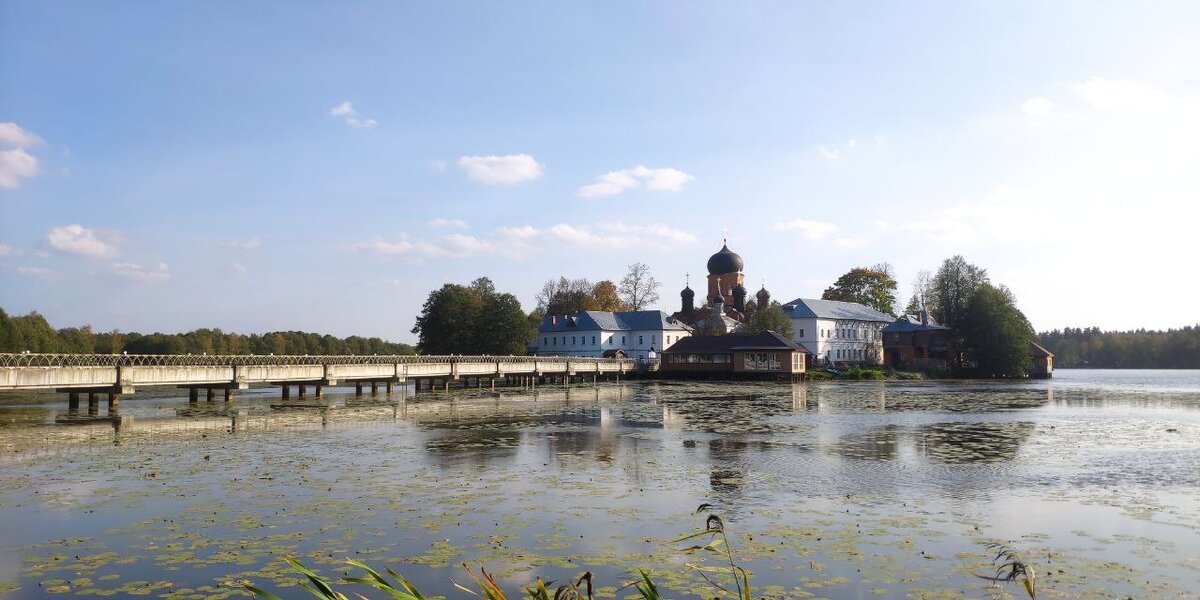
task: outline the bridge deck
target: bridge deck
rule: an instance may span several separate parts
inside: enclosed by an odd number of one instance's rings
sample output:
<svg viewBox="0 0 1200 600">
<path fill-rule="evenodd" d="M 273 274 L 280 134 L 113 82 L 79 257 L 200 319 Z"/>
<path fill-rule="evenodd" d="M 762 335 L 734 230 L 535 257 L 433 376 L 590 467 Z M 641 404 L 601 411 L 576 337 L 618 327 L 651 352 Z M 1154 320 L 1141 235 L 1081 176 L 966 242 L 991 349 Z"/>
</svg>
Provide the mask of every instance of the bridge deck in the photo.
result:
<svg viewBox="0 0 1200 600">
<path fill-rule="evenodd" d="M 309 383 L 319 385 L 377 381 L 405 382 L 410 379 L 500 378 L 519 375 L 544 376 L 551 373 L 565 376 L 618 374 L 634 371 L 635 364 L 633 360 L 572 357 L 483 356 L 373 356 L 137 355 L 4 354 L 0 354 L 0 390 L 24 390 L 45 389 L 102 391 L 130 394 L 136 386 L 170 386 L 243 388 L 251 384 Z"/>
</svg>

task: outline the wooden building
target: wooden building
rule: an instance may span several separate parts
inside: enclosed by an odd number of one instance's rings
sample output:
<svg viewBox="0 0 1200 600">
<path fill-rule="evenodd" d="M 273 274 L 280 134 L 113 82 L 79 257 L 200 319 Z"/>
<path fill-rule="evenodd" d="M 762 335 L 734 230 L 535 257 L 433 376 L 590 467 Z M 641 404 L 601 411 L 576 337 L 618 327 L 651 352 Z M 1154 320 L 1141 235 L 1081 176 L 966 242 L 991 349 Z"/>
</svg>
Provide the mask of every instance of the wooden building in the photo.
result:
<svg viewBox="0 0 1200 600">
<path fill-rule="evenodd" d="M 780 335 L 770 331 L 758 334 L 734 334 L 714 336 L 693 336 L 683 338 L 662 353 L 660 372 L 666 377 L 689 378 L 719 378 L 732 379 L 751 378 L 800 380 L 805 372 L 805 353 L 803 349 Z"/>
<path fill-rule="evenodd" d="M 903 315 L 882 329 L 883 341 L 884 364 L 892 368 L 922 371 L 946 371 L 950 365 L 951 353 L 949 343 L 951 331 L 947 328 L 936 323 L 923 311 L 914 315 Z"/>
<path fill-rule="evenodd" d="M 1052 377 L 1053 369 L 1053 353 L 1031 340 L 1029 344 L 1030 357 L 1032 360 L 1032 367 L 1030 373 L 1030 378 L 1043 378 L 1047 379 Z"/>
</svg>

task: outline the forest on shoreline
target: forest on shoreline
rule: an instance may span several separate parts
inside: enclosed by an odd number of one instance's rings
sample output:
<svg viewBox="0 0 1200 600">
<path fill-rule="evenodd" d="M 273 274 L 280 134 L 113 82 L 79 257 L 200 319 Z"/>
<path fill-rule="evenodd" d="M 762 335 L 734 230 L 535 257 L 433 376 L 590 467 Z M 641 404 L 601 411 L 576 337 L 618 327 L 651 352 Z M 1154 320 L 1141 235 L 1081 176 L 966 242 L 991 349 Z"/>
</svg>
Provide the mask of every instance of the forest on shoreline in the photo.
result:
<svg viewBox="0 0 1200 600">
<path fill-rule="evenodd" d="M 350 336 L 345 338 L 298 331 L 283 331 L 258 334 L 239 334 L 204 328 L 182 333 L 93 332 L 90 326 L 55 328 L 41 315 L 35 312 L 28 315 L 11 317 L 0 308 L 0 352 L 68 353 L 135 354 L 208 354 L 224 355 L 251 354 L 325 355 L 416 354 L 415 348 L 407 344 L 390 342 L 377 337 Z"/>
<path fill-rule="evenodd" d="M 1056 368 L 1119 368 L 1200 369 L 1200 325 L 1162 331 L 1135 330 L 1131 331 L 1101 331 L 1098 327 L 1084 328 L 1068 328 L 1039 333 L 1040 344 L 1055 354 L 1054 361 Z"/>
</svg>

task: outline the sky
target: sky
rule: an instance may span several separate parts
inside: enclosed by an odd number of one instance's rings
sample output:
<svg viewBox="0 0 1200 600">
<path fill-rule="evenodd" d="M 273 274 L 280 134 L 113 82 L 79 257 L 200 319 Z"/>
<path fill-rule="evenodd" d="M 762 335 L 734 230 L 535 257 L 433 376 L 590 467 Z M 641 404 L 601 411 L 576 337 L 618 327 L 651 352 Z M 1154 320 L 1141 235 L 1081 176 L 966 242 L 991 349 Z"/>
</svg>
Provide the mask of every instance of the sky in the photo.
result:
<svg viewBox="0 0 1200 600">
<path fill-rule="evenodd" d="M 543 282 L 560 276 L 619 280 L 630 263 L 645 262 L 662 285 L 659 308 L 674 312 L 687 276 L 698 290 L 727 229 L 729 246 L 744 258 L 747 288 L 765 286 L 778 301 L 815 296 L 850 268 L 888 261 L 895 270 L 903 305 L 916 275 L 959 253 L 1011 289 L 1035 328 L 1155 329 L 1200 324 L 1200 227 L 1200 3 L 1192 2 L 540 2 L 0 2 L 0 306 L 12 315 L 38 311 L 59 327 L 89 324 L 98 331 L 180 331 L 210 326 L 243 333 L 296 330 L 412 341 L 413 322 L 430 290 L 486 275 L 530 309 Z"/>
</svg>

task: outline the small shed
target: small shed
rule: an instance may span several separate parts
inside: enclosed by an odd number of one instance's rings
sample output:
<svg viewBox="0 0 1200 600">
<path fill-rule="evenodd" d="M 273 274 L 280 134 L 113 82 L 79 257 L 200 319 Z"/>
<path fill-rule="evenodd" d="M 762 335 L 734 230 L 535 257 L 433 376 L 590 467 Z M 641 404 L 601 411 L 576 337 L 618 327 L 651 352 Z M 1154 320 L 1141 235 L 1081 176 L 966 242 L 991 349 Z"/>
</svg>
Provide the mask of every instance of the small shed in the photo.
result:
<svg viewBox="0 0 1200 600">
<path fill-rule="evenodd" d="M 1035 342 L 1029 341 L 1029 354 L 1032 361 L 1032 368 L 1030 374 L 1030 378 L 1042 378 L 1047 379 L 1052 377 L 1053 371 L 1053 360 L 1054 354 Z"/>
</svg>

